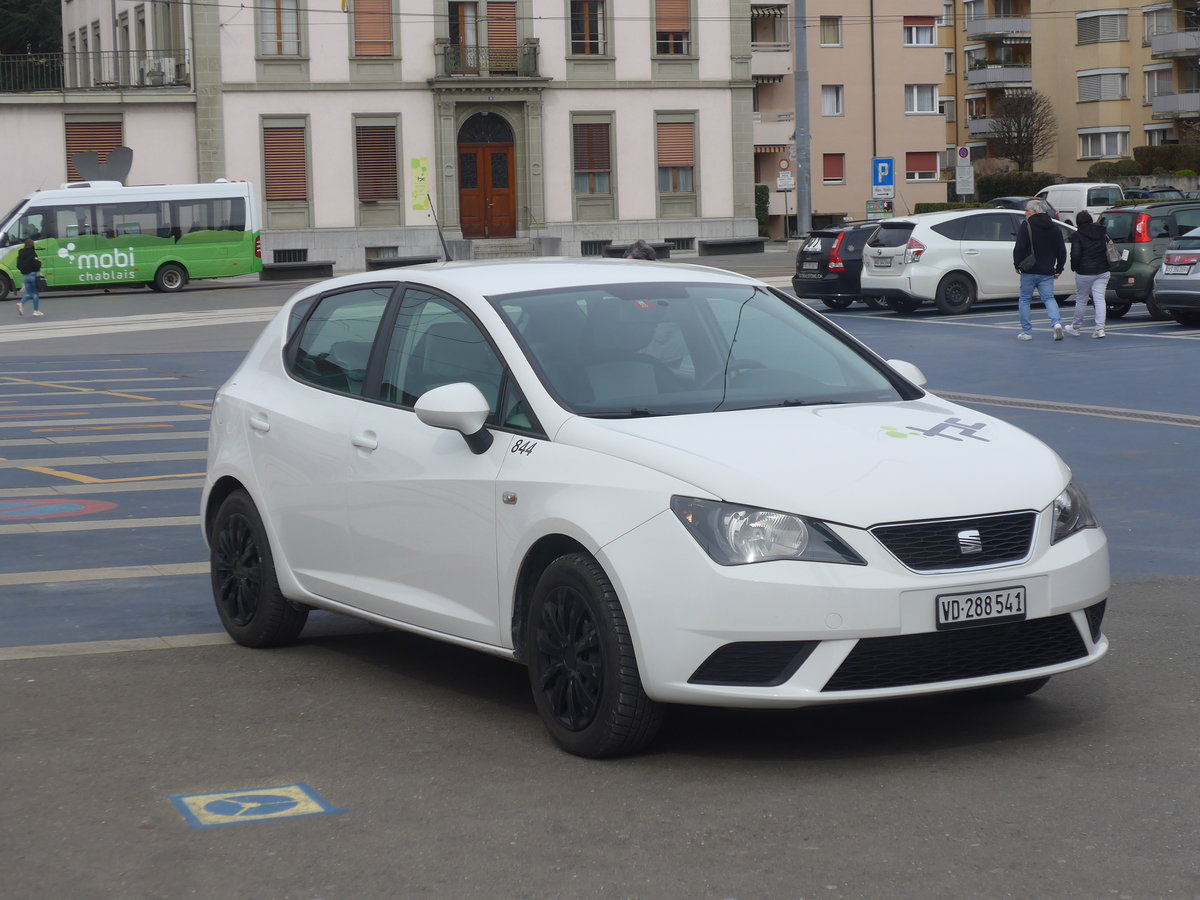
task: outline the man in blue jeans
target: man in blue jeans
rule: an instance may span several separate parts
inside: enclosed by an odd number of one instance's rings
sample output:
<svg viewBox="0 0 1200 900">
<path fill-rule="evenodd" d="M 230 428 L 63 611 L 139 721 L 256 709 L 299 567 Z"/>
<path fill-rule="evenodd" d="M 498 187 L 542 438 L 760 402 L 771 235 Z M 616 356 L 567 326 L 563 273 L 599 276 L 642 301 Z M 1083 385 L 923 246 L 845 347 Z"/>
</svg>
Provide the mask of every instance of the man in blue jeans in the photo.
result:
<svg viewBox="0 0 1200 900">
<path fill-rule="evenodd" d="M 1030 307 L 1035 287 L 1049 315 L 1055 341 L 1063 340 L 1063 330 L 1059 309 L 1053 294 L 1054 279 L 1064 271 L 1067 257 L 1065 242 L 1061 230 L 1049 216 L 1045 202 L 1039 199 L 1032 199 L 1026 204 L 1025 220 L 1018 228 L 1013 254 L 1014 267 L 1020 276 L 1019 313 L 1021 330 L 1017 337 L 1024 341 L 1032 340 L 1032 325 L 1030 317 Z"/>
</svg>

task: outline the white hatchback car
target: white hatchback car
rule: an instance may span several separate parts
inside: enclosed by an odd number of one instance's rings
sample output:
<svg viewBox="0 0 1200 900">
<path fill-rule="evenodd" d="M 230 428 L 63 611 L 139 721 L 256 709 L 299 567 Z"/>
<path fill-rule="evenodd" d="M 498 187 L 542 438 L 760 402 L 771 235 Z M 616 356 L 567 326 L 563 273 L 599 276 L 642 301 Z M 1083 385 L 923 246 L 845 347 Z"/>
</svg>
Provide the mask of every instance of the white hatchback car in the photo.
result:
<svg viewBox="0 0 1200 900">
<path fill-rule="evenodd" d="M 924 301 L 931 301 L 943 313 L 960 314 L 969 311 L 977 300 L 1015 300 L 1019 292 L 1019 275 L 1014 271 L 1013 252 L 1018 229 L 1024 221 L 1024 212 L 989 208 L 930 213 L 883 220 L 864 248 L 861 286 L 863 294 L 881 296 L 892 310 L 906 314 L 915 311 Z M 1074 292 L 1074 278 L 1069 266 L 1070 239 L 1075 229 L 1060 222 L 1054 224 L 1063 231 L 1069 254 L 1064 272 L 1054 283 L 1054 295 L 1065 297 Z"/>
<path fill-rule="evenodd" d="M 1013 426 L 924 392 L 917 367 L 883 359 L 793 297 L 746 277 L 710 268 L 625 261 L 544 260 L 500 263 L 453 263 L 342 277 L 303 289 L 285 305 L 214 400 L 203 511 L 217 611 L 230 636 L 249 647 L 273 646 L 296 639 L 311 607 L 326 608 L 526 663 L 536 705 L 555 740 L 572 753 L 596 757 L 637 750 L 653 739 L 666 703 L 782 708 L 968 689 L 1019 696 L 1105 655 L 1101 621 L 1110 584 L 1106 541 L 1066 466 L 1048 447 Z"/>
</svg>

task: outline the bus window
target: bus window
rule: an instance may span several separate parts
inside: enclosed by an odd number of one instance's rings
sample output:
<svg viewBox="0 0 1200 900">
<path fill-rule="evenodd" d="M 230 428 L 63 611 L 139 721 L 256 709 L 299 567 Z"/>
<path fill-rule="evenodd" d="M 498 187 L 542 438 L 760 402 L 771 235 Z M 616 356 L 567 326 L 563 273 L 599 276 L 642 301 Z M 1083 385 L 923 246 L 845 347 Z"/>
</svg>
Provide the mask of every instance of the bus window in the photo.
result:
<svg viewBox="0 0 1200 900">
<path fill-rule="evenodd" d="M 56 237 L 54 217 L 51 210 L 43 208 L 31 208 L 19 218 L 15 226 L 10 233 L 10 242 L 18 243 L 28 239 L 39 240 Z"/>
<path fill-rule="evenodd" d="M 101 225 L 104 235 L 111 238 L 132 234 L 157 235 L 162 224 L 161 210 L 162 204 L 155 202 L 133 203 L 112 204 L 99 207 L 98 211 L 101 217 Z"/>
<path fill-rule="evenodd" d="M 174 223 L 180 230 L 184 234 L 200 231 L 233 231 L 238 233 L 238 239 L 245 228 L 245 201 L 241 198 L 223 198 L 189 201 L 175 201 L 171 203 L 174 216 Z"/>
</svg>

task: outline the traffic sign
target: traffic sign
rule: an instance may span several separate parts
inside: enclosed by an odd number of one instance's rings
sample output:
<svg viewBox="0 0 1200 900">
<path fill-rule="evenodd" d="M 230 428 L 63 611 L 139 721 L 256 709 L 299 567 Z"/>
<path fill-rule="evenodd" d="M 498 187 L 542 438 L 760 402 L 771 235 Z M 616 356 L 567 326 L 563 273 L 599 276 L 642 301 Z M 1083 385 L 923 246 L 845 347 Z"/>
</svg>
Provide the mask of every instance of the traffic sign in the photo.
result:
<svg viewBox="0 0 1200 900">
<path fill-rule="evenodd" d="M 794 175 L 790 172 L 781 172 L 777 177 L 777 190 L 782 192 L 795 190 L 795 180 Z"/>
<path fill-rule="evenodd" d="M 872 162 L 872 199 L 883 199 L 887 200 L 894 199 L 895 194 L 894 179 L 894 158 L 874 158 Z"/>
<path fill-rule="evenodd" d="M 959 146 L 957 149 L 958 165 L 962 165 L 965 163 L 969 163 L 970 159 L 970 149 L 965 146 Z"/>
<path fill-rule="evenodd" d="M 956 184 L 955 189 L 957 194 L 962 195 L 970 195 L 975 193 L 975 186 L 974 171 L 971 166 L 956 166 L 955 172 L 956 176 Z"/>
<path fill-rule="evenodd" d="M 791 161 L 785 158 L 781 158 L 778 163 L 778 166 L 781 171 L 786 171 L 790 169 Z"/>
</svg>

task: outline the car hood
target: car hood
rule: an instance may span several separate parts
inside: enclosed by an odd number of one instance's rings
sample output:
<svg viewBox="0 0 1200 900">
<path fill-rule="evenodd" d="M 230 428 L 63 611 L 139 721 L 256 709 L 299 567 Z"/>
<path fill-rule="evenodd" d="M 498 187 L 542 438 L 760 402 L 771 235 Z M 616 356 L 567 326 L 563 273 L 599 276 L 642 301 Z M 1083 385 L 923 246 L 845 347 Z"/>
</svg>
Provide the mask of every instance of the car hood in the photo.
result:
<svg viewBox="0 0 1200 900">
<path fill-rule="evenodd" d="M 861 528 L 892 521 L 977 515 L 1019 509 L 1043 509 L 1068 484 L 1069 469 L 1047 445 L 1012 425 L 930 395 L 916 401 L 731 411 L 698 415 L 609 420 L 575 417 L 565 422 L 555 441 L 592 450 L 652 468 L 726 501 L 797 513 Z"/>
</svg>

